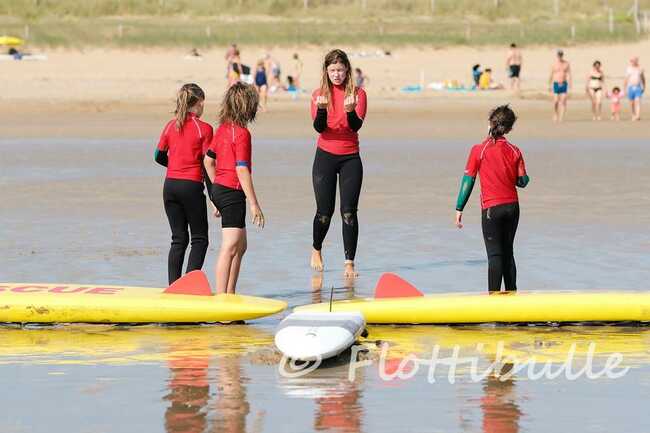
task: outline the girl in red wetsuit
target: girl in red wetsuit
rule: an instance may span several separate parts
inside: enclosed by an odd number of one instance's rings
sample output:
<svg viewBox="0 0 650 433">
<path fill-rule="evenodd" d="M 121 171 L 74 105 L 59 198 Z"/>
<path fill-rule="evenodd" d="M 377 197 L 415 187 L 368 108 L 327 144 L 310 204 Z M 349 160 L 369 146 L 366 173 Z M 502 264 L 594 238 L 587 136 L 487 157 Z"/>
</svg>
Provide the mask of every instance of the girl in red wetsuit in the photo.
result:
<svg viewBox="0 0 650 433">
<path fill-rule="evenodd" d="M 258 93 L 253 86 L 242 83 L 235 83 L 226 91 L 219 114 L 219 126 L 214 133 L 214 137 L 206 153 L 204 164 L 207 174 L 212 184 L 210 195 L 211 200 L 217 209 L 217 215 L 222 217 L 222 242 L 216 267 L 216 293 L 235 293 L 241 262 L 247 247 L 247 241 L 245 225 L 246 201 L 248 199 L 254 225 L 264 228 L 264 217 L 256 196 L 252 179 L 252 154 L 251 135 L 246 126 L 255 119 L 259 102 Z"/>
<path fill-rule="evenodd" d="M 355 86 L 352 76 L 352 69 L 348 57 L 343 51 L 337 49 L 328 53 L 325 57 L 322 70 L 321 86 L 313 92 L 311 103 L 311 113 L 315 130 L 319 133 L 312 174 L 317 208 L 313 223 L 313 249 L 311 259 L 311 265 L 314 270 L 323 271 L 323 264 L 321 252 L 323 241 L 327 233 L 334 210 L 336 195 L 336 185 L 338 179 L 340 192 L 340 209 L 343 222 L 343 237 L 345 254 L 344 277 L 356 277 L 354 265 L 358 236 L 358 226 L 357 211 L 363 176 L 363 168 L 359 152 L 358 132 L 361 127 L 366 114 L 367 100 L 365 91 Z"/>
<path fill-rule="evenodd" d="M 180 278 L 186 249 L 191 240 L 191 247 L 186 272 L 197 270 L 202 268 L 208 245 L 208 228 L 206 202 L 203 190 L 203 178 L 202 163 L 204 151 L 212 138 L 213 131 L 211 126 L 199 119 L 203 112 L 205 94 L 198 85 L 191 83 L 182 86 L 178 93 L 175 114 L 175 118 L 167 123 L 162 133 L 154 155 L 155 161 L 167 168 L 163 192 L 164 205 L 172 233 L 172 240 L 168 258 L 168 278 L 170 284 Z"/>
<path fill-rule="evenodd" d="M 507 291 L 516 291 L 516 267 L 513 252 L 513 245 L 519 219 L 519 207 L 516 187 L 525 188 L 529 181 L 521 151 L 506 140 L 505 135 L 510 132 L 516 120 L 516 116 L 509 106 L 503 105 L 494 109 L 489 115 L 489 136 L 480 144 L 474 146 L 471 150 L 461 185 L 456 206 L 456 226 L 462 228 L 462 213 L 472 191 L 477 174 L 480 176 L 481 186 L 482 226 L 489 266 L 488 277 L 488 288 L 490 292 L 500 292 L 502 279 Z"/>
</svg>

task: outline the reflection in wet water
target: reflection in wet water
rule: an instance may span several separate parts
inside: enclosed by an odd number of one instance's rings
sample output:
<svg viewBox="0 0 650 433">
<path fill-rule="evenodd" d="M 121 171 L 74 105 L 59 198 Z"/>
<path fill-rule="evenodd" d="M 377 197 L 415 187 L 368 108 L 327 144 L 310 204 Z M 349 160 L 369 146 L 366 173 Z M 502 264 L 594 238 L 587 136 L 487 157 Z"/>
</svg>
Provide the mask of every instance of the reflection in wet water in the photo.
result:
<svg viewBox="0 0 650 433">
<path fill-rule="evenodd" d="M 617 326 L 580 327 L 440 326 L 370 326 L 368 338 L 362 341 L 370 351 L 361 353 L 359 360 L 368 364 L 356 369 L 353 381 L 348 380 L 351 353 L 347 352 L 303 377 L 287 378 L 277 372 L 279 357 L 272 347 L 272 331 L 257 326 L 139 327 L 69 325 L 37 329 L 0 328 L 0 365 L 5 373 L 16 367 L 30 376 L 3 374 L 4 383 L 13 389 L 39 390 L 52 385 L 52 392 L 83 406 L 88 401 L 90 413 L 106 393 L 122 388 L 129 404 L 139 408 L 147 433 L 156 431 L 150 409 L 158 407 L 167 433 L 311 431 L 346 432 L 373 431 L 402 431 L 405 425 L 428 427 L 433 417 L 437 431 L 518 432 L 523 424 L 544 409 L 536 406 L 530 396 L 542 396 L 560 383 L 574 399 L 588 391 L 589 403 L 576 406 L 575 410 L 597 408 L 602 423 L 614 409 L 631 415 L 635 409 L 630 403 L 613 409 L 607 394 L 585 390 L 605 387 L 634 395 L 642 400 L 650 394 L 650 328 Z M 529 379 L 526 370 L 516 370 L 517 365 L 534 360 L 560 366 L 572 350 L 579 366 L 592 354 L 596 365 L 602 366 L 611 354 L 622 353 L 624 366 L 630 367 L 629 379 L 603 380 Z M 498 358 L 499 346 L 508 360 L 501 369 L 473 382 L 468 365 L 460 365 L 454 373 L 454 383 L 449 380 L 447 367 L 441 366 L 435 371 L 433 384 L 429 382 L 428 369 L 402 362 L 410 356 L 427 360 L 437 346 L 441 358 L 452 356 L 456 347 L 462 357 L 476 356 L 481 372 Z M 50 379 L 42 383 L 40 370 L 46 368 L 46 377 L 76 377 L 73 372 L 90 365 L 97 372 L 85 378 L 77 378 L 83 394 L 70 394 Z M 0 397 L 0 403 L 11 409 L 11 415 L 0 415 L 0 431 L 14 431 L 6 427 L 9 419 L 33 420 L 28 411 L 22 412 L 16 400 Z M 132 395 L 144 382 L 152 386 L 143 399 Z M 128 431 L 129 424 L 116 417 L 114 432 Z M 394 375 L 398 369 L 414 374 L 406 379 L 394 376 L 386 380 L 381 374 Z M 385 363 L 380 358 L 382 343 L 389 344 Z M 548 420 L 546 431 L 553 431 L 558 425 Z M 55 421 L 54 425 L 66 431 L 65 421 Z M 142 366 L 146 366 L 149 376 L 142 382 Z M 86 398 L 87 390 L 92 390 L 93 399 Z M 388 407 L 395 416 L 387 415 Z"/>
<path fill-rule="evenodd" d="M 483 394 L 480 405 L 482 412 L 482 427 L 484 433 L 515 433 L 519 432 L 519 423 L 522 413 L 517 403 L 517 399 L 514 378 L 509 378 L 505 379 L 501 376 L 507 373 L 514 366 L 511 364 L 505 364 L 498 375 L 490 375 L 484 380 L 483 387 Z"/>
<path fill-rule="evenodd" d="M 168 363 L 171 377 L 168 383 L 169 393 L 163 398 L 171 403 L 165 413 L 165 428 L 168 433 L 200 433 L 206 430 L 207 422 L 207 404 L 210 398 L 210 386 L 208 380 L 209 357 L 184 357 L 172 359 Z"/>
<path fill-rule="evenodd" d="M 322 367 L 306 376 L 295 378 L 279 378 L 279 385 L 284 394 L 292 398 L 308 399 L 314 401 L 315 405 L 313 425 L 313 429 L 317 431 L 327 431 L 347 433 L 360 432 L 362 427 L 364 410 L 362 402 L 364 382 L 363 373 L 357 375 L 354 381 L 348 380 L 348 367 L 346 362 L 350 355 L 349 353 L 344 353 L 339 358 L 325 362 Z"/>
<path fill-rule="evenodd" d="M 356 279 L 353 277 L 348 277 L 344 278 L 342 287 L 336 287 L 332 286 L 323 290 L 323 282 L 324 278 L 322 273 L 314 273 L 311 278 L 311 284 L 312 290 L 311 303 L 316 303 L 329 302 L 332 300 L 345 300 L 355 298 L 355 287 Z"/>
</svg>

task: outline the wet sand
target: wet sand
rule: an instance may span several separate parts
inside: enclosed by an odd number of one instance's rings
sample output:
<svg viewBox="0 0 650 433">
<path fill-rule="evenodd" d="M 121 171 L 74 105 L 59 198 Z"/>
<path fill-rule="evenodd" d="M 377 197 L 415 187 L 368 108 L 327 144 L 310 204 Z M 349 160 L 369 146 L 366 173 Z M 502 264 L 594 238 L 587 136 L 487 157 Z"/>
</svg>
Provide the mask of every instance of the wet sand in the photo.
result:
<svg viewBox="0 0 650 433">
<path fill-rule="evenodd" d="M 429 327 L 372 327 L 369 339 L 368 365 L 350 382 L 345 357 L 299 380 L 281 377 L 271 339 L 280 315 L 246 325 L 178 328 L 65 326 L 43 329 L 0 328 L 0 375 L 8 391 L 1 396 L 0 432 L 80 431 L 81 422 L 90 431 L 105 432 L 304 431 L 371 432 L 413 431 L 642 432 L 650 428 L 643 415 L 650 390 L 648 359 L 650 342 L 646 328 L 615 327 L 467 328 Z M 310 177 L 315 137 L 308 118 L 307 99 L 277 100 L 253 127 L 256 188 L 269 223 L 263 231 L 249 229 L 249 248 L 240 280 L 240 293 L 283 298 L 293 306 L 328 299 L 331 287 L 336 298 L 370 295 L 381 272 L 396 271 L 426 292 L 484 291 L 487 270 L 476 190 L 466 211 L 466 228 L 459 232 L 452 224 L 456 193 L 469 148 L 484 137 L 486 112 L 496 103 L 511 102 L 521 118 L 511 138 L 524 152 L 532 183 L 521 194 L 522 217 L 516 243 L 520 290 L 649 289 L 650 273 L 650 184 L 647 122 L 591 122 L 586 100 L 572 100 L 567 123 L 552 124 L 547 100 L 514 98 L 508 93 L 408 96 L 378 92 L 371 100 L 369 115 L 361 135 L 365 178 L 360 207 L 359 279 L 352 283 L 341 278 L 343 259 L 340 218 L 335 217 L 324 247 L 326 270 L 321 280 L 307 268 L 314 203 Z M 160 94 L 117 102 L 96 96 L 88 86 L 88 95 L 22 98 L 14 88 L 0 104 L 0 195 L 3 200 L 0 234 L 4 246 L 0 261 L 0 281 L 31 281 L 164 286 L 169 235 L 161 197 L 163 170 L 152 161 L 152 149 L 172 107 Z M 560 366 L 574 341 L 582 363 L 590 342 L 596 342 L 595 364 L 602 366 L 610 353 L 621 353 L 630 371 L 620 379 L 528 379 L 522 372 L 503 382 L 491 377 L 472 382 L 467 369 L 459 369 L 452 385 L 442 367 L 431 385 L 424 370 L 407 380 L 381 380 L 378 341 L 390 342 L 389 371 L 410 353 L 427 358 L 437 343 L 447 355 L 454 345 L 479 357 L 481 365 L 492 362 L 496 342 L 503 341 L 510 354 L 521 361 L 535 354 Z M 211 280 L 220 235 L 216 221 L 210 228 L 211 243 L 205 268 Z M 41 405 L 39 417 L 32 416 L 36 396 L 58 404 Z M 158 83 L 162 89 L 177 86 L 174 80 Z M 214 118 L 214 105 L 208 105 L 206 119 Z"/>
<path fill-rule="evenodd" d="M 258 320 L 243 327 L 84 329 L 0 329 L 0 374 L 11 393 L 3 393 L 0 432 L 77 431 L 79 419 L 94 432 L 130 432 L 135 425 L 140 432 L 281 431 L 393 432 L 410 425 L 411 431 L 512 431 L 545 432 L 568 428 L 574 431 L 647 431 L 647 422 L 638 416 L 650 392 L 647 358 L 650 345 L 645 328 L 577 328 L 578 338 L 563 328 L 545 328 L 532 336 L 511 328 L 474 333 L 433 327 L 379 328 L 370 333 L 369 365 L 358 369 L 357 379 L 349 381 L 346 357 L 299 380 L 281 377 L 271 335 L 282 315 Z M 359 278 L 352 284 L 341 277 L 343 258 L 339 218 L 334 219 L 324 249 L 326 272 L 316 279 L 308 267 L 313 205 L 310 177 L 314 138 L 255 139 L 255 182 L 269 225 L 262 231 L 249 229 L 249 247 L 239 284 L 239 292 L 285 299 L 293 306 L 327 300 L 332 287 L 335 299 L 370 295 L 381 272 L 396 271 L 426 292 L 485 291 L 486 265 L 476 192 L 466 211 L 466 228 L 460 232 L 452 226 L 454 200 L 471 140 L 433 137 L 426 139 L 363 138 L 365 180 L 360 209 Z M 0 280 L 164 286 L 169 235 L 161 200 L 163 171 L 151 161 L 152 139 L 29 138 L 0 140 L 3 156 L 0 171 L 0 190 L 5 204 L 0 221 L 4 250 L 0 260 Z M 646 140 L 626 140 L 521 138 L 516 141 L 525 152 L 532 183 L 521 195 L 522 217 L 516 245 L 520 290 L 648 289 L 650 263 L 648 154 Z M 464 351 L 481 339 L 492 347 L 502 340 L 523 359 L 540 352 L 556 366 L 562 365 L 572 341 L 580 342 L 583 355 L 590 340 L 604 347 L 595 364 L 603 366 L 609 353 L 621 353 L 632 369 L 620 379 L 528 379 L 523 372 L 504 382 L 490 376 L 475 383 L 462 368 L 451 385 L 442 367 L 435 383 L 429 385 L 425 366 L 412 379 L 383 381 L 375 341 L 388 341 L 396 351 L 387 368 L 397 368 L 406 353 L 430 354 L 434 344 L 463 344 Z M 206 269 L 211 281 L 219 240 L 218 223 L 212 223 Z M 67 404 L 42 410 L 36 418 L 30 408 L 35 395 Z M 491 362 L 490 353 L 480 352 L 481 365 Z"/>
</svg>

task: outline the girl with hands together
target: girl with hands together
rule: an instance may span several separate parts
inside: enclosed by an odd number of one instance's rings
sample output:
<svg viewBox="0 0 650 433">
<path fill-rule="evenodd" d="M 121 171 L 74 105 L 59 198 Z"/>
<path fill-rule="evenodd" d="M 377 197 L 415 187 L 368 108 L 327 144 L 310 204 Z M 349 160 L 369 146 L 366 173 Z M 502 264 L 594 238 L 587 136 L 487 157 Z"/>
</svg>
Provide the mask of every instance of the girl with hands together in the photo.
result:
<svg viewBox="0 0 650 433">
<path fill-rule="evenodd" d="M 354 265 L 359 231 L 357 211 L 363 176 L 363 167 L 359 152 L 359 141 L 358 132 L 362 126 L 366 113 L 367 100 L 365 91 L 355 86 L 351 73 L 352 69 L 346 53 L 337 49 L 326 54 L 322 67 L 321 86 L 312 93 L 311 113 L 314 129 L 318 132 L 317 147 L 312 170 L 312 178 L 316 204 L 316 212 L 313 222 L 313 240 L 311 258 L 311 267 L 318 272 L 323 272 L 322 245 L 328 231 L 335 206 L 337 183 L 340 191 L 340 211 L 343 223 L 342 227 L 345 259 L 344 266 L 344 277 L 348 278 L 357 276 Z"/>
</svg>

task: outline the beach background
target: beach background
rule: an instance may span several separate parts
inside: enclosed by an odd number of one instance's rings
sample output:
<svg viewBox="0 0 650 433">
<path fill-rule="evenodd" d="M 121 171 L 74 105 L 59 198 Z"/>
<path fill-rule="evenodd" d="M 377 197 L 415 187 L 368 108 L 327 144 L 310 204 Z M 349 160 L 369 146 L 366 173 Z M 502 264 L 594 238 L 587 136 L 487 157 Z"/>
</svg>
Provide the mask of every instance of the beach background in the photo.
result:
<svg viewBox="0 0 650 433">
<path fill-rule="evenodd" d="M 46 55 L 48 60 L 0 61 L 0 241 L 0 281 L 165 286 L 169 233 L 161 198 L 164 170 L 152 161 L 154 146 L 174 107 L 175 92 L 184 82 L 197 82 L 208 94 L 204 119 L 214 125 L 218 104 L 226 85 L 225 45 L 238 42 L 244 63 L 252 66 L 268 52 L 283 66 L 283 77 L 290 71 L 292 54 L 298 53 L 305 66 L 300 80 L 305 91 L 296 96 L 280 91 L 270 95 L 268 108 L 252 126 L 256 186 L 268 223 L 263 231 L 251 228 L 239 292 L 288 300 L 290 307 L 328 299 L 370 295 L 381 272 L 397 272 L 427 293 L 485 291 L 487 264 L 480 227 L 478 190 L 470 200 L 462 232 L 453 226 L 454 203 L 469 147 L 485 138 L 489 109 L 509 102 L 519 117 L 510 139 L 523 150 L 532 183 L 521 194 L 522 217 L 515 246 L 520 290 L 647 290 L 650 277 L 650 159 L 647 115 L 633 123 L 625 100 L 621 121 L 592 121 L 584 84 L 593 60 L 601 60 L 608 86 L 622 85 L 628 58 L 639 54 L 642 66 L 650 62 L 650 43 L 644 22 L 648 1 L 639 1 L 638 20 L 628 14 L 633 1 L 372 1 L 109 1 L 87 2 L 28 0 L 0 4 L 0 32 L 28 38 L 25 50 Z M 370 327 L 367 358 L 373 361 L 350 382 L 345 356 L 301 379 L 289 380 L 280 375 L 271 337 L 283 314 L 238 326 L 159 327 L 69 326 L 0 327 L 0 376 L 7 392 L 0 394 L 0 432 L 237 432 L 356 432 L 431 431 L 448 432 L 649 431 L 650 425 L 643 403 L 650 397 L 650 339 L 647 328 L 629 325 L 601 327 Z M 310 175 L 316 139 L 309 115 L 309 96 L 318 83 L 323 54 L 333 47 L 343 48 L 368 76 L 369 112 L 360 135 L 365 178 L 359 213 L 361 227 L 356 281 L 344 281 L 340 218 L 335 217 L 324 247 L 325 273 L 316 276 L 308 267 L 314 207 Z M 496 343 L 503 342 L 509 354 L 523 361 L 534 355 L 559 367 L 576 343 L 576 368 L 584 364 L 591 342 L 596 344 L 594 365 L 602 367 L 610 354 L 621 353 L 630 372 L 620 379 L 530 379 L 522 372 L 503 382 L 492 376 L 476 382 L 460 367 L 452 384 L 442 368 L 431 385 L 424 370 L 407 380 L 380 378 L 377 341 L 390 343 L 389 371 L 410 353 L 427 359 L 436 345 L 447 355 L 456 346 L 485 365 L 494 360 Z M 401 91 L 403 87 L 455 80 L 468 87 L 473 63 L 493 68 L 495 81 L 506 84 L 505 57 L 509 42 L 518 42 L 524 54 L 521 91 Z M 548 79 L 556 48 L 563 48 L 575 74 L 565 123 L 553 124 Z M 218 221 L 212 221 L 205 270 L 211 281 L 220 238 Z M 186 57 L 196 47 L 202 58 Z"/>
</svg>

